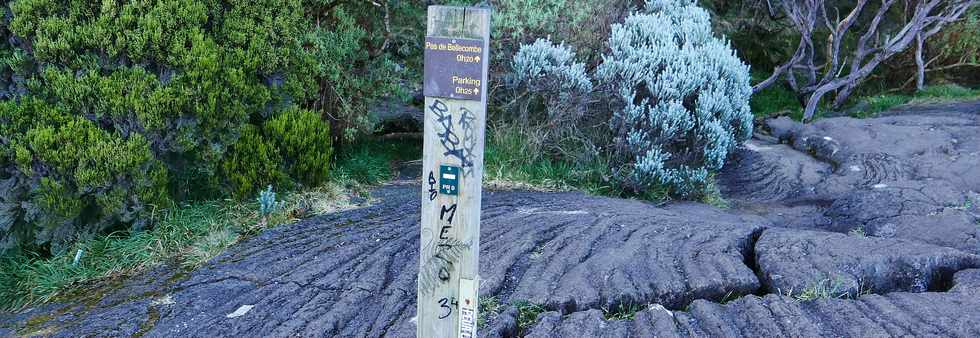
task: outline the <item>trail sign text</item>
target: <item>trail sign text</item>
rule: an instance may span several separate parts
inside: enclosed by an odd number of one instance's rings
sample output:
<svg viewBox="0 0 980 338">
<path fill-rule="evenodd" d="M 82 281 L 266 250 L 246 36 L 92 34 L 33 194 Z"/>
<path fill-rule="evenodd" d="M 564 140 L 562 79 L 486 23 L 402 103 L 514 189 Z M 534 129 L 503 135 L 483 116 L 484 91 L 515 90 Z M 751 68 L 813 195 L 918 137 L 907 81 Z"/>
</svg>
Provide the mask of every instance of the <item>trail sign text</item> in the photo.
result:
<svg viewBox="0 0 980 338">
<path fill-rule="evenodd" d="M 482 77 L 485 61 L 483 40 L 472 39 L 435 37 L 426 37 L 424 55 L 424 95 L 428 97 L 438 97 L 471 100 L 480 100 L 486 84 Z"/>
</svg>

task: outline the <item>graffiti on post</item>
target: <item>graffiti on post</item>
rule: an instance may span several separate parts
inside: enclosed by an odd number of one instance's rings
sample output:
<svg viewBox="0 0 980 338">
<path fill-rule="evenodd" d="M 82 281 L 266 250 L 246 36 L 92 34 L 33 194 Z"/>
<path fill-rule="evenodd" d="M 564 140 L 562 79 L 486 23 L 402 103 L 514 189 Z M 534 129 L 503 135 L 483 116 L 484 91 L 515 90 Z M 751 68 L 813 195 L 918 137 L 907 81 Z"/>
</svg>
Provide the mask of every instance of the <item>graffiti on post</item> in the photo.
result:
<svg viewBox="0 0 980 338">
<path fill-rule="evenodd" d="M 438 124 L 437 135 L 440 143 L 443 149 L 443 155 L 459 161 L 464 177 L 472 177 L 476 155 L 477 140 L 476 135 L 476 117 L 474 113 L 468 109 L 461 107 L 459 111 L 458 123 L 462 133 L 462 139 L 457 132 L 452 113 L 446 104 L 441 99 L 436 99 L 428 108 L 433 114 Z"/>
</svg>

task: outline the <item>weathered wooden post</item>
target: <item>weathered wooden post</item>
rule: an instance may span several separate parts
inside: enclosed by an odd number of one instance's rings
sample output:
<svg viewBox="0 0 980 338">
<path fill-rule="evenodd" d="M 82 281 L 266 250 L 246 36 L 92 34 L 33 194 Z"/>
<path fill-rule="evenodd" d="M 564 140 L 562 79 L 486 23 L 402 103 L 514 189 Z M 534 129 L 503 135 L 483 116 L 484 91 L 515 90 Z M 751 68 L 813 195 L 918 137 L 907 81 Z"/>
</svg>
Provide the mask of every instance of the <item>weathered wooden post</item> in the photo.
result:
<svg viewBox="0 0 980 338">
<path fill-rule="evenodd" d="M 460 337 L 475 337 L 478 311 L 480 220 L 489 54 L 490 10 L 481 8 L 430 6 L 424 52 L 424 86 L 425 104 L 420 266 L 418 280 L 417 334 L 419 338 Z"/>
</svg>

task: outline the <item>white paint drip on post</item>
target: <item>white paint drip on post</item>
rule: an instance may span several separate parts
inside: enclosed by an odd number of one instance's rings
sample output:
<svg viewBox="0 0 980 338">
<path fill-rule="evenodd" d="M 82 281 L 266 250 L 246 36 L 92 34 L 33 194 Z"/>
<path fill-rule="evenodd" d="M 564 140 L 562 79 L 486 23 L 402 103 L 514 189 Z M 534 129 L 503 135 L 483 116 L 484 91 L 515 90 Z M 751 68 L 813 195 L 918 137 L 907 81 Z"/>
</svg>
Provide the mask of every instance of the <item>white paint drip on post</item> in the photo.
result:
<svg viewBox="0 0 980 338">
<path fill-rule="evenodd" d="M 456 337 L 476 337 L 478 312 L 480 220 L 489 56 L 490 11 L 484 8 L 429 6 L 425 47 L 425 102 L 420 263 L 418 281 L 417 336 L 427 338 Z"/>
</svg>

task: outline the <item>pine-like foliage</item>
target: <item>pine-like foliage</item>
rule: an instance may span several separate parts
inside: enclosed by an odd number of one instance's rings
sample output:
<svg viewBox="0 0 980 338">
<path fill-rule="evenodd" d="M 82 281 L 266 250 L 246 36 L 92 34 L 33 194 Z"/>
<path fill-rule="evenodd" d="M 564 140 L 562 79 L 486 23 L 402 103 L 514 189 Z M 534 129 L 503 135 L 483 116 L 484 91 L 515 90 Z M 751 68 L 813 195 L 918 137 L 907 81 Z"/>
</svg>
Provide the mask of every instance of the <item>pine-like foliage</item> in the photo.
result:
<svg viewBox="0 0 980 338">
<path fill-rule="evenodd" d="M 752 117 L 749 107 L 751 92 L 748 66 L 739 59 L 726 41 L 712 36 L 709 13 L 689 0 L 647 0 L 645 12 L 631 14 L 622 24 L 614 25 L 609 43 L 610 50 L 597 70 L 597 78 L 613 91 L 622 108 L 614 113 L 610 125 L 616 139 L 615 150 L 623 165 L 619 171 L 620 177 L 629 188 L 641 192 L 653 186 L 667 186 L 677 195 L 690 197 L 700 193 L 711 172 L 720 169 L 728 156 L 738 143 L 749 138 L 752 132 Z"/>
<path fill-rule="evenodd" d="M 250 196 L 257 188 L 287 180 L 315 184 L 322 181 L 332 152 L 329 129 L 316 113 L 294 107 L 311 99 L 320 77 L 338 70 L 319 69 L 317 56 L 324 54 L 314 45 L 305 45 L 302 38 L 314 24 L 305 15 L 303 0 L 216 1 L 210 0 L 90 1 L 8 0 L 6 16 L 0 20 L 0 135 L 0 253 L 13 247 L 61 252 L 74 241 L 116 230 L 138 229 L 148 225 L 153 211 L 172 206 L 171 201 L 217 197 L 227 195 Z"/>
</svg>

